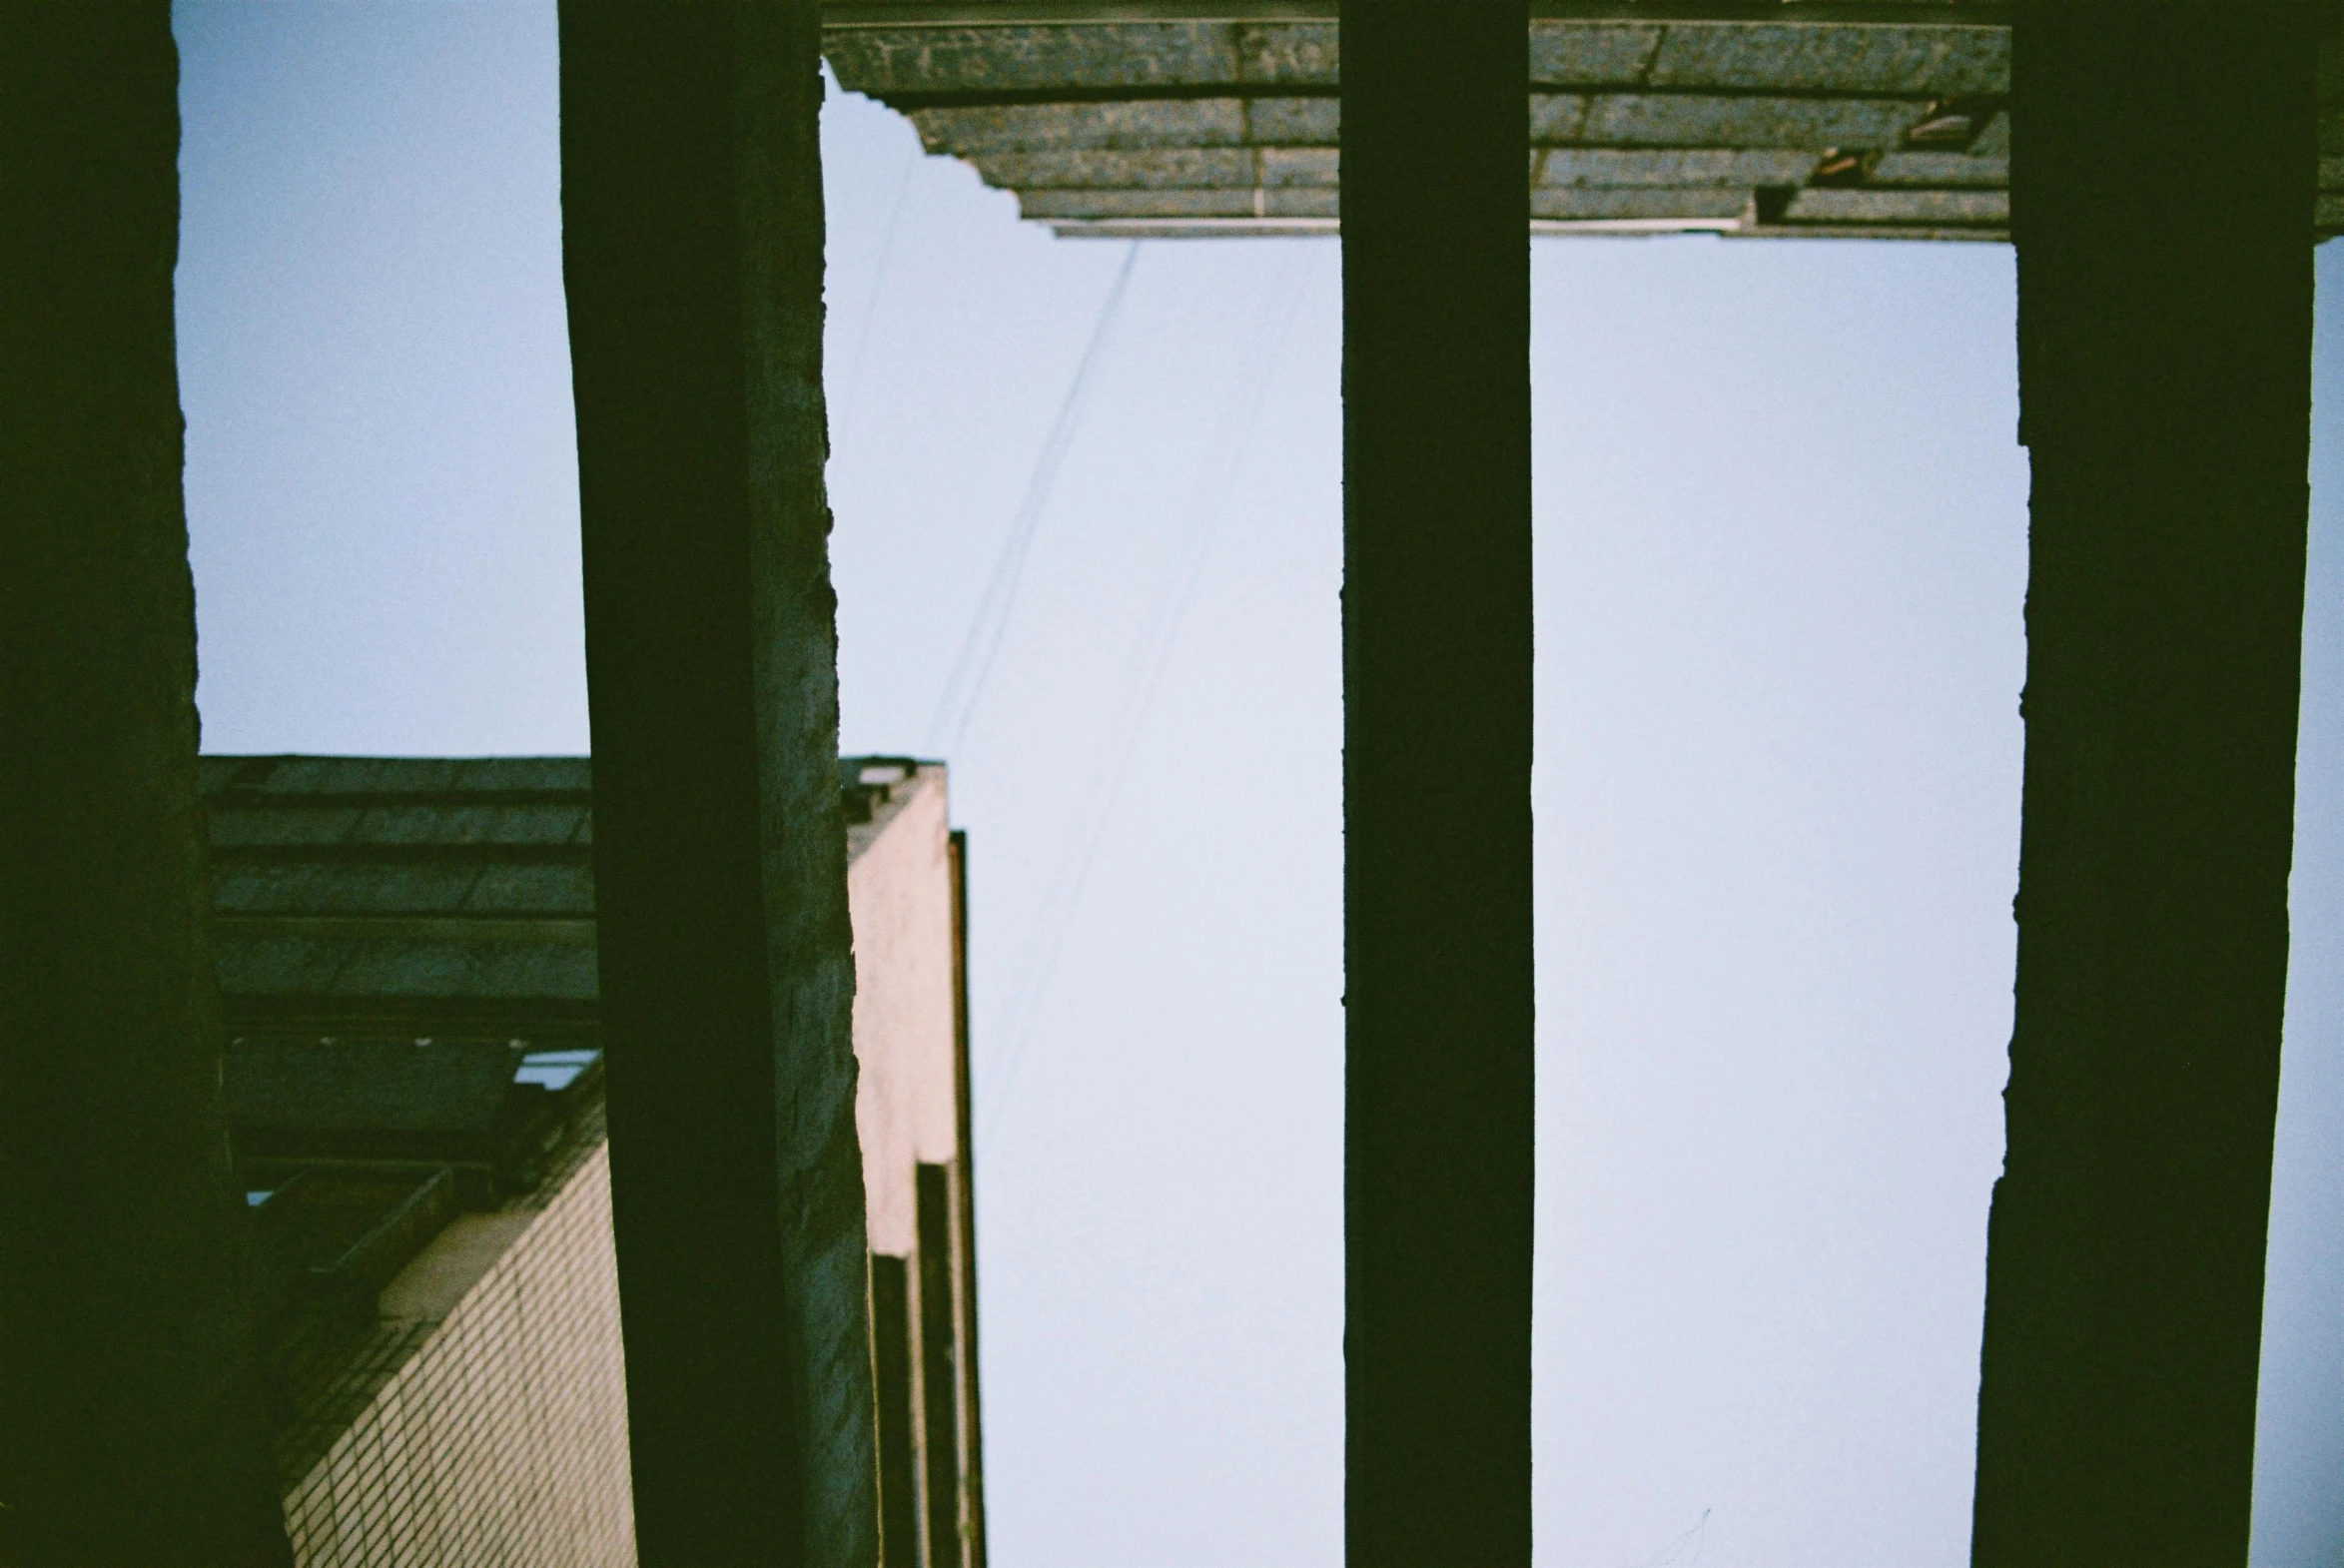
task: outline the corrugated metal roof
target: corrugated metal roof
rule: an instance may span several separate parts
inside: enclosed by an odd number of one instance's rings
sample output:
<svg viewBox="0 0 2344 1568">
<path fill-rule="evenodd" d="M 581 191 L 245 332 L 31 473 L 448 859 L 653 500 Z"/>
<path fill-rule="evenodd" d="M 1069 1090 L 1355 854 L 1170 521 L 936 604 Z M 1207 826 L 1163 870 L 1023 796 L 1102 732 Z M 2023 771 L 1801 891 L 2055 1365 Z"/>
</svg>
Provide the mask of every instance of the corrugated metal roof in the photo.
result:
<svg viewBox="0 0 2344 1568">
<path fill-rule="evenodd" d="M 1746 235 L 1848 234 L 1900 238 L 2004 239 L 2008 221 L 2008 7 L 1974 0 L 1904 4 L 1664 4 L 1646 0 L 1534 0 L 1529 47 L 1533 227 L 1569 231 L 1707 229 Z M 1068 234 L 1245 234 L 1333 228 L 1338 218 L 1339 29 L 1330 0 L 850 0 L 826 6 L 825 50 L 841 83 L 906 111 L 931 153 L 967 158 L 990 185 L 1019 193 L 1023 214 Z M 2321 198 L 2313 215 L 2323 237 L 2344 218 L 2344 56 L 2333 42 L 2323 56 Z"/>
</svg>

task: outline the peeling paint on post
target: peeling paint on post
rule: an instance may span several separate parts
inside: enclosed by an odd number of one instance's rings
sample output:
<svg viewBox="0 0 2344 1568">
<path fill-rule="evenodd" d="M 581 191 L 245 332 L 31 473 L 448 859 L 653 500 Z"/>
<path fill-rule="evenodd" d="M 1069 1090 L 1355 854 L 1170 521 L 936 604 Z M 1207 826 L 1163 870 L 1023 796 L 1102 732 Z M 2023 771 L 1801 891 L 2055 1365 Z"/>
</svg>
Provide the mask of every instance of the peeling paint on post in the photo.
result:
<svg viewBox="0 0 2344 1568">
<path fill-rule="evenodd" d="M 2306 536 L 2313 273 L 2308 228 L 2315 186 L 2313 5 L 2083 7 L 2043 0 L 2020 6 L 2013 45 L 2013 216 L 2017 248 L 2022 430 L 2032 474 L 2019 940 L 2005 1168 L 1992 1201 L 1972 1561 L 1986 1568 L 2146 1563 L 2233 1568 L 2247 1559 L 2264 1257 L 2284 990 Z"/>
<path fill-rule="evenodd" d="M 877 1522 L 862 1185 L 855 1128 L 845 830 L 838 802 L 835 606 L 828 575 L 821 363 L 823 226 L 818 152 L 819 22 L 813 0 L 648 5 L 568 0 L 560 7 L 564 248 L 580 462 L 603 1016 L 638 1546 L 644 1568 L 760 1563 L 860 1568 L 875 1562 Z"/>
<path fill-rule="evenodd" d="M 1524 1568 L 1530 1552 L 1530 1333 L 1532 1220 L 1531 601 L 1527 14 L 1521 1 L 1345 0 L 1341 14 L 1343 263 L 1346 1102 L 1346 1553 L 1350 1564 Z"/>
<path fill-rule="evenodd" d="M 0 8 L 0 1557 L 13 1564 L 277 1565 L 291 1562 L 261 1412 L 239 1281 L 246 1221 L 228 1162 L 197 766 L 195 619 L 184 515 L 173 289 L 177 241 L 177 62 L 167 3 Z"/>
</svg>

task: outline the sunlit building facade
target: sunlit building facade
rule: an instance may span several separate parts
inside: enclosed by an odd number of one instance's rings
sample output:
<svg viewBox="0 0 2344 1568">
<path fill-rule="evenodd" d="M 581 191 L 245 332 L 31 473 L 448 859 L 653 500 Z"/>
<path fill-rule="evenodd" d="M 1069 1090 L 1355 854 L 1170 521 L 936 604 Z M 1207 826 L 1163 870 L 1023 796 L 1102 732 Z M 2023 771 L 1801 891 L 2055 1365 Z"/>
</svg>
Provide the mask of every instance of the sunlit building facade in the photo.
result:
<svg viewBox="0 0 2344 1568">
<path fill-rule="evenodd" d="M 626 1398 L 597 1006 L 589 764 L 577 758 L 471 760 L 223 756 L 205 760 L 221 984 L 232 1028 L 228 1086 L 240 1175 L 253 1209 L 277 1456 L 296 1559 L 306 1565 L 495 1562 L 569 1568 L 634 1562 Z M 960 842 L 948 826 L 945 769 L 903 758 L 842 762 L 856 963 L 857 1116 L 867 1200 L 882 1555 L 887 1568 L 975 1568 L 984 1561 L 968 1123 Z"/>
</svg>

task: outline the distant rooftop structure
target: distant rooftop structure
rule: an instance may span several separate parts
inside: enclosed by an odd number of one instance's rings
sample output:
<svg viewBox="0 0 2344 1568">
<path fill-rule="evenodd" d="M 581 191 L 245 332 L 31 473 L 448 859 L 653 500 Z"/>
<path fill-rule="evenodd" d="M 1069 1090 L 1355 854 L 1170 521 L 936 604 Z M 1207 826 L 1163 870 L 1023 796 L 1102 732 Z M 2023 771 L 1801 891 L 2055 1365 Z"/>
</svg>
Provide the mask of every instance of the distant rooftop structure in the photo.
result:
<svg viewBox="0 0 2344 1568">
<path fill-rule="evenodd" d="M 2005 240 L 2009 224 L 2009 5 L 1978 0 L 1772 3 L 1542 0 L 1532 6 L 1527 163 L 1533 232 Z M 825 6 L 824 50 L 841 84 L 907 113 L 930 153 L 958 156 L 1059 234 L 1122 237 L 1331 233 L 1339 224 L 1340 57 L 1334 4 L 1318 0 L 837 0 Z M 2319 238 L 2344 232 L 2344 58 L 2331 38 L 2322 67 L 2320 195 L 2312 219 Z"/>
<path fill-rule="evenodd" d="M 612 1234 L 592 867 L 591 765 L 586 758 L 427 759 L 271 756 L 202 758 L 214 885 L 216 961 L 230 1036 L 226 1087 L 239 1174 L 252 1206 L 266 1356 L 289 1529 L 302 1568 L 392 1561 L 624 1566 L 633 1563 L 624 1368 Z M 856 957 L 857 1125 L 864 1161 L 886 1568 L 983 1568 L 958 844 L 947 823 L 944 767 L 902 757 L 841 760 Z"/>
</svg>

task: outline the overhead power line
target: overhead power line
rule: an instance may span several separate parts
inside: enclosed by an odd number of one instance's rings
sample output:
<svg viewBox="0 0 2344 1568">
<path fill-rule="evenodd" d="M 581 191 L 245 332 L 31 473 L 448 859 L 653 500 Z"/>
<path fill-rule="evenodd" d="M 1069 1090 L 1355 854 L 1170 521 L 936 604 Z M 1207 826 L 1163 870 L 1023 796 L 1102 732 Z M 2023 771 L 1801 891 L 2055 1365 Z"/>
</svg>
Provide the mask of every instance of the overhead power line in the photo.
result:
<svg viewBox="0 0 2344 1568">
<path fill-rule="evenodd" d="M 1216 460 L 1207 464 L 1191 501 L 1189 534 L 1172 570 L 1166 572 L 1126 663 L 1102 787 L 1085 793 L 1088 812 L 1074 853 L 1047 896 L 1018 989 L 1012 994 L 998 1038 L 1007 1044 L 979 1130 L 980 1136 L 997 1124 L 1012 1093 L 1034 1023 L 1054 977 L 1063 947 L 1177 641 L 1177 634 L 1199 585 L 1284 349 L 1322 249 L 1296 245 L 1273 274 L 1247 338 L 1251 350 L 1238 374 L 1238 394 L 1224 403 L 1209 447 Z"/>
<path fill-rule="evenodd" d="M 947 680 L 929 732 L 928 751 L 933 757 L 957 754 L 982 697 L 991 670 L 1004 641 L 1032 542 L 1084 409 L 1136 266 L 1141 242 L 1132 240 L 1098 316 L 1088 346 L 1045 440 L 1021 502 Z"/>
</svg>

